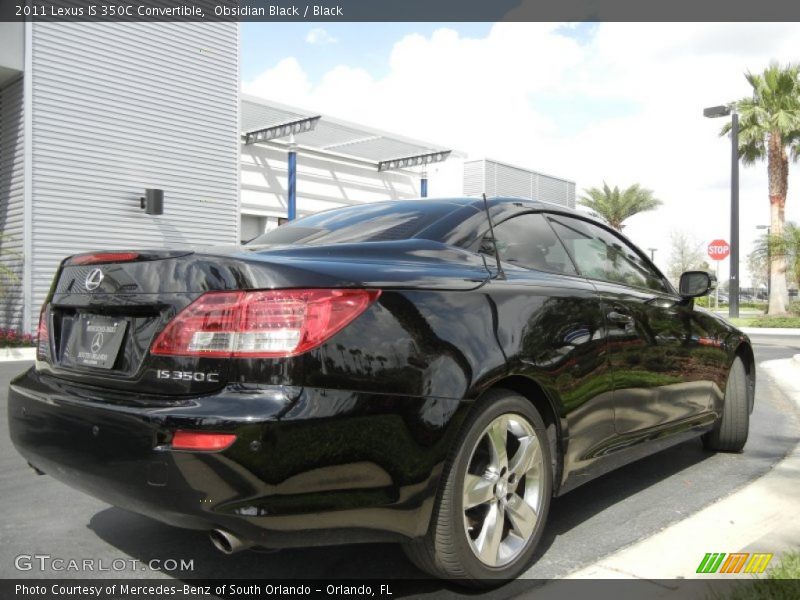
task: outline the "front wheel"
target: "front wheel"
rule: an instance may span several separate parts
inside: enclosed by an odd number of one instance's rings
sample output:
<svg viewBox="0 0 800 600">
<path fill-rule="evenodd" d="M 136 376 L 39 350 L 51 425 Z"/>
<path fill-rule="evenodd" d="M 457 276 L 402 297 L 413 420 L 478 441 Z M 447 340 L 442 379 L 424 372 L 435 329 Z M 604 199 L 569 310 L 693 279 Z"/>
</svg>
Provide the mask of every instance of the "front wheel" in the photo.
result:
<svg viewBox="0 0 800 600">
<path fill-rule="evenodd" d="M 740 452 L 748 439 L 750 406 L 749 395 L 749 383 L 745 367 L 741 358 L 737 357 L 733 362 L 728 377 L 723 404 L 722 415 L 712 430 L 703 436 L 703 440 L 705 447 L 711 450 L 730 452 Z"/>
<path fill-rule="evenodd" d="M 544 528 L 553 487 L 550 448 L 543 420 L 535 408 L 526 398 L 508 390 L 492 390 L 481 399 L 465 425 L 454 454 L 448 462 L 428 533 L 424 538 L 405 545 L 406 554 L 417 566 L 435 576 L 483 587 L 500 584 L 519 575 L 528 567 Z"/>
</svg>

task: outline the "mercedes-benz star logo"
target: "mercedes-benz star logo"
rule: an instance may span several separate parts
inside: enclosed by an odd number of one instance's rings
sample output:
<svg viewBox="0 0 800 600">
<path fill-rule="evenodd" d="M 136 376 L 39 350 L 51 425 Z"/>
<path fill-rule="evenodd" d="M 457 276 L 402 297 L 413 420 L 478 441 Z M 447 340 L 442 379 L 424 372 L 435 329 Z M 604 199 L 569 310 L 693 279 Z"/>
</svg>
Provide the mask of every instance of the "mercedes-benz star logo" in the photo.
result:
<svg viewBox="0 0 800 600">
<path fill-rule="evenodd" d="M 91 350 L 93 354 L 97 354 L 101 349 L 103 345 L 104 339 L 104 335 L 101 331 L 95 334 L 92 340 L 91 346 Z"/>
<path fill-rule="evenodd" d="M 91 271 L 87 276 L 85 280 L 85 287 L 88 291 L 92 291 L 98 288 L 104 278 L 104 275 L 101 269 L 98 268 Z"/>
</svg>

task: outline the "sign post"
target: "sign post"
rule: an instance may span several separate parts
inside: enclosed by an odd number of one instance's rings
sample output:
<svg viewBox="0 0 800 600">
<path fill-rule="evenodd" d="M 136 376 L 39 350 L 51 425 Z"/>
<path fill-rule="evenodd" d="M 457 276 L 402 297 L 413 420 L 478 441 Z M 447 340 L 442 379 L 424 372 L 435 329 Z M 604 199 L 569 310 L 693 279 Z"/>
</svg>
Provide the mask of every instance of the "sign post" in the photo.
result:
<svg viewBox="0 0 800 600">
<path fill-rule="evenodd" d="M 708 245 L 707 252 L 709 257 L 716 262 L 717 287 L 715 291 L 715 310 L 719 310 L 719 263 L 730 255 L 730 246 L 727 241 L 720 239 L 715 239 Z M 729 302 L 731 301 L 729 296 Z"/>
</svg>

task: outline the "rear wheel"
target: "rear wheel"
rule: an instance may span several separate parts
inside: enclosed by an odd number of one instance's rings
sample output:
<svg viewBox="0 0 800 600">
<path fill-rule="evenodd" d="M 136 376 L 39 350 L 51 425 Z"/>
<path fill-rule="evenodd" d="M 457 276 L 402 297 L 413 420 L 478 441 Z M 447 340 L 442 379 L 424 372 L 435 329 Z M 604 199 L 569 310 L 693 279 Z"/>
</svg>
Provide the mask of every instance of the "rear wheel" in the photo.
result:
<svg viewBox="0 0 800 600">
<path fill-rule="evenodd" d="M 737 357 L 731 366 L 726 387 L 722 415 L 713 430 L 703 436 L 704 445 L 711 450 L 730 452 L 741 452 L 747 440 L 749 428 L 749 414 L 750 410 L 748 378 L 744 364 L 741 358 Z"/>
<path fill-rule="evenodd" d="M 542 418 L 526 398 L 507 390 L 493 390 L 484 396 L 465 426 L 454 454 L 448 462 L 428 533 L 425 538 L 405 545 L 406 553 L 417 566 L 433 575 L 478 586 L 498 585 L 521 574 L 528 566 L 544 528 L 552 492 L 552 474 L 550 450 Z"/>
</svg>

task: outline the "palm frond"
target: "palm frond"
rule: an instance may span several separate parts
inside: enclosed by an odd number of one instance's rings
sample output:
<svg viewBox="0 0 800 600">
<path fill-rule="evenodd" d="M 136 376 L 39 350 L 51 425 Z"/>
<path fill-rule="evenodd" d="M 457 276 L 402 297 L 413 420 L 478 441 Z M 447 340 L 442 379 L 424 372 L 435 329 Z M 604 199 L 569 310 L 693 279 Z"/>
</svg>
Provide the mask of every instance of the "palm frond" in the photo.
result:
<svg viewBox="0 0 800 600">
<path fill-rule="evenodd" d="M 789 150 L 794 160 L 800 159 L 800 148 L 795 144 L 800 144 L 800 66 L 791 62 L 784 66 L 774 61 L 760 73 L 747 72 L 744 76 L 752 89 L 752 96 L 743 98 L 733 103 L 739 115 L 739 148 L 742 161 L 747 164 L 767 158 L 766 141 L 769 134 L 777 132 L 782 139 L 784 148 Z M 727 123 L 721 128 L 720 136 L 730 135 L 731 124 Z"/>
<path fill-rule="evenodd" d="M 624 227 L 624 221 L 638 213 L 653 210 L 663 203 L 654 197 L 652 191 L 641 187 L 638 183 L 634 184 L 622 191 L 616 185 L 612 190 L 604 180 L 602 189 L 597 187 L 587 188 L 579 199 L 579 204 L 590 209 L 594 215 L 600 218 L 613 227 L 620 230 Z"/>
</svg>

